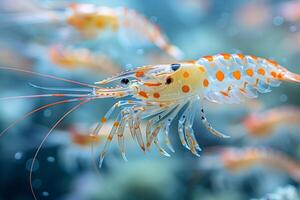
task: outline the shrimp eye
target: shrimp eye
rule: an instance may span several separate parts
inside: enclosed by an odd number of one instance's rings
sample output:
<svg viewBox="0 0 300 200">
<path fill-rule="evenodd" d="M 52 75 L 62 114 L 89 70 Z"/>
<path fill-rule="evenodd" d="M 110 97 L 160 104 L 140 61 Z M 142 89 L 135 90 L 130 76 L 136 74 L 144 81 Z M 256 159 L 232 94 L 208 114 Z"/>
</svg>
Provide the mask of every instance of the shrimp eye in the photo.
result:
<svg viewBox="0 0 300 200">
<path fill-rule="evenodd" d="M 169 84 L 173 82 L 173 79 L 170 77 L 169 76 L 166 80 L 166 84 Z"/>
<path fill-rule="evenodd" d="M 180 68 L 180 64 L 171 64 L 171 67 L 173 71 L 175 71 L 179 69 Z"/>
<path fill-rule="evenodd" d="M 121 83 L 127 85 L 129 83 L 129 79 L 125 78 L 123 78 L 122 80 L 121 78 Z"/>
</svg>

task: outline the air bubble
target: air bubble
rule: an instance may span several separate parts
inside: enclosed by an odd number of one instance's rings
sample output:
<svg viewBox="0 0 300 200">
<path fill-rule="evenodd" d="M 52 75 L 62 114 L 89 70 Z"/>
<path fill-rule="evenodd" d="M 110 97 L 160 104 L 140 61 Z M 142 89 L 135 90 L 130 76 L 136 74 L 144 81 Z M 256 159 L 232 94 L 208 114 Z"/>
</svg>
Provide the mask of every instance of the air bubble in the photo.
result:
<svg viewBox="0 0 300 200">
<path fill-rule="evenodd" d="M 14 157 L 17 161 L 18 160 L 22 159 L 23 155 L 23 153 L 22 152 L 18 152 L 16 153 L 15 153 Z"/>
<path fill-rule="evenodd" d="M 55 162 L 55 158 L 51 156 L 49 156 L 48 158 L 47 156 L 47 161 L 51 163 Z"/>
<path fill-rule="evenodd" d="M 282 25 L 284 22 L 284 18 L 280 16 L 277 16 L 273 18 L 273 25 L 278 26 Z"/>
<path fill-rule="evenodd" d="M 45 191 L 41 193 L 43 194 L 42 195 L 46 197 L 50 196 L 49 195 L 49 192 Z"/>
<path fill-rule="evenodd" d="M 280 101 L 283 102 L 287 102 L 288 98 L 289 97 L 285 94 L 281 94 L 283 95 L 280 95 Z"/>
</svg>

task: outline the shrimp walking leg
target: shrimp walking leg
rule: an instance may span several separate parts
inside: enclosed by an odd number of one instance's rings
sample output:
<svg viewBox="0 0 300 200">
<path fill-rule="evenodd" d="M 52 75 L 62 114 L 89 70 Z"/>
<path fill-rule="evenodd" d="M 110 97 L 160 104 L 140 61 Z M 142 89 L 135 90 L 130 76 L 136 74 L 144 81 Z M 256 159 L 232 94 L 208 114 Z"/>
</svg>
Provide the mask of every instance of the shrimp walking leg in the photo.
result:
<svg viewBox="0 0 300 200">
<path fill-rule="evenodd" d="M 171 143 L 169 136 L 170 123 L 167 123 L 163 131 L 164 135 L 164 142 L 168 148 L 173 154 L 175 151 Z"/>
<path fill-rule="evenodd" d="M 121 123 L 120 126 L 117 131 L 118 141 L 119 148 L 122 156 L 123 160 L 127 161 L 126 155 L 125 153 L 124 134 L 125 128 L 127 121 L 125 118 Z M 123 116 L 124 118 L 124 115 Z"/>
<path fill-rule="evenodd" d="M 198 143 L 195 137 L 194 132 L 192 127 L 194 119 L 195 112 L 196 112 L 194 108 L 194 103 L 193 106 L 192 106 L 187 119 L 185 125 L 184 129 L 186 137 L 186 139 L 188 143 L 192 153 L 197 156 L 200 156 L 196 150 L 201 151 L 201 148 L 200 148 Z"/>
<path fill-rule="evenodd" d="M 160 154 L 166 156 L 166 157 L 170 157 L 170 154 L 163 149 L 160 144 L 158 139 L 157 134 L 154 139 L 154 143 L 156 146 Z M 157 133 L 158 135 L 159 131 L 161 131 L 161 128 L 159 128 L 159 130 Z M 160 125 L 157 127 L 161 127 L 161 125 Z"/>
<path fill-rule="evenodd" d="M 107 112 L 105 115 L 101 120 L 102 121 L 98 123 L 93 132 L 93 135 L 99 135 L 100 133 L 100 131 L 105 122 L 108 120 L 111 115 L 115 110 L 115 109 L 128 104 L 132 104 L 134 102 L 123 101 L 119 101 L 113 105 Z"/>
<path fill-rule="evenodd" d="M 187 148 L 189 151 L 190 149 L 190 148 L 186 141 L 186 138 L 184 130 L 184 125 L 186 121 L 187 115 L 191 105 L 191 102 L 186 103 L 188 104 L 187 109 L 186 107 L 178 122 L 178 132 L 180 140 L 183 146 Z"/>
<path fill-rule="evenodd" d="M 145 152 L 146 149 L 145 148 L 144 141 L 142 135 L 140 125 L 141 121 L 138 116 L 136 120 L 135 119 L 134 128 L 134 133 L 138 142 L 139 145 L 144 152 Z"/>
<path fill-rule="evenodd" d="M 157 124 L 162 118 L 166 118 L 167 117 L 174 112 L 174 106 L 172 106 L 168 109 L 163 111 L 148 121 L 150 121 L 150 122 L 147 127 L 146 131 L 147 141 L 147 148 L 150 148 L 152 142 L 156 137 L 162 127 L 162 124 L 165 124 L 165 120 L 161 121 L 156 127 L 155 124 Z M 155 128 L 151 135 L 151 127 L 153 127 L 154 125 Z"/>
<path fill-rule="evenodd" d="M 200 117 L 201 115 L 201 120 L 204 125 L 209 132 L 218 137 L 223 138 L 229 138 L 230 136 L 224 134 L 214 129 L 208 121 L 206 117 L 204 112 L 204 108 L 202 107 L 201 106 Z"/>
<path fill-rule="evenodd" d="M 99 168 L 101 168 L 104 158 L 107 152 L 107 150 L 108 150 L 112 140 L 116 133 L 121 123 L 123 123 L 124 118 L 123 120 L 122 118 L 122 122 L 120 122 L 121 118 L 121 114 L 118 114 L 116 121 L 114 123 L 109 135 L 108 136 L 106 142 L 102 151 L 100 155 Z"/>
</svg>

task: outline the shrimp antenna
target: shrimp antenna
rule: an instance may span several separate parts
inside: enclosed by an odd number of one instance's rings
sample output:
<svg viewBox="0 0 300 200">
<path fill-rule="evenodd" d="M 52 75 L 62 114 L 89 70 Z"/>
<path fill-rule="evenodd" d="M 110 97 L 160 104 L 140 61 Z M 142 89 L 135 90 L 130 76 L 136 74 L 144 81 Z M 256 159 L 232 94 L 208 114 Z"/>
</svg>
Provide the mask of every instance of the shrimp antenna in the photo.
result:
<svg viewBox="0 0 300 200">
<path fill-rule="evenodd" d="M 58 77 L 51 75 L 44 74 L 27 70 L 15 68 L 13 67 L 0 67 L 0 70 L 7 70 L 21 72 L 29 74 L 36 75 L 42 77 L 48 78 L 56 80 L 58 80 L 66 82 L 83 86 L 87 87 L 96 88 L 102 88 L 98 86 L 93 84 L 88 84 L 72 80 Z"/>
<path fill-rule="evenodd" d="M 20 96 L 16 96 L 6 97 L 0 98 L 0 101 L 6 100 L 10 100 L 25 99 L 30 99 L 46 97 L 91 97 L 91 95 L 89 94 L 61 94 L 57 93 L 55 94 L 49 94 L 33 95 Z"/>
<path fill-rule="evenodd" d="M 53 87 L 48 87 L 40 86 L 30 83 L 29 84 L 29 85 L 35 88 L 44 90 L 57 91 L 65 91 L 80 92 L 93 92 L 93 89 L 91 88 L 69 88 Z"/>
<path fill-rule="evenodd" d="M 19 118 L 13 122 L 6 128 L 0 133 L 0 137 L 1 137 L 9 130 L 16 125 L 21 121 L 25 119 L 33 114 L 37 112 L 45 109 L 56 105 L 68 103 L 82 100 L 85 98 L 75 98 L 73 99 L 64 100 L 48 104 L 45 105 L 35 109 L 27 113 Z"/>
<path fill-rule="evenodd" d="M 34 165 L 38 155 L 42 147 L 46 141 L 47 139 L 56 127 L 71 113 L 83 105 L 94 99 L 95 98 L 90 98 L 82 101 L 78 104 L 65 113 L 52 127 L 43 139 L 37 149 L 35 153 L 31 164 L 29 178 L 30 185 L 30 189 L 35 200 L 37 200 L 36 194 L 35 194 L 32 182 L 32 177 Z"/>
</svg>

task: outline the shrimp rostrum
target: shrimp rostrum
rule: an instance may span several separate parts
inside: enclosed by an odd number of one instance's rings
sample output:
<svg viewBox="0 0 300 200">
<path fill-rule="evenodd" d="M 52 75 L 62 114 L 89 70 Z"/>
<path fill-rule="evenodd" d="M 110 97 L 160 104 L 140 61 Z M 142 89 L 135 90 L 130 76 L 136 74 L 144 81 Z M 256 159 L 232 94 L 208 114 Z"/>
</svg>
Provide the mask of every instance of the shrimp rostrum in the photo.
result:
<svg viewBox="0 0 300 200">
<path fill-rule="evenodd" d="M 77 84 L 88 87 L 88 89 L 50 88 L 35 86 L 40 89 L 49 90 L 57 90 L 76 91 L 80 94 L 48 94 L 32 96 L 27 97 L 67 97 L 71 99 L 53 103 L 34 110 L 36 111 L 51 106 L 68 102 L 80 101 L 80 103 L 61 118 L 50 131 L 49 134 L 53 130 L 58 123 L 70 113 L 82 105 L 92 100 L 104 98 L 114 98 L 118 100 L 99 121 L 92 134 L 96 136 L 100 134 L 102 126 L 111 118 L 115 116 L 114 122 L 108 136 L 100 157 L 100 166 L 114 137 L 117 138 L 120 151 L 125 160 L 124 130 L 128 127 L 132 136 L 137 142 L 142 150 L 146 151 L 150 148 L 152 144 L 156 146 L 159 152 L 164 155 L 169 156 L 166 150 L 163 149 L 161 143 L 161 137 L 170 151 L 174 151 L 168 136 L 170 127 L 176 116 L 180 113 L 178 123 L 178 132 L 182 145 L 194 154 L 198 156 L 201 149 L 196 141 L 193 128 L 193 122 L 196 114 L 200 113 L 201 120 L 209 132 L 216 136 L 223 138 L 229 137 L 214 129 L 206 118 L 203 103 L 205 99 L 217 103 L 240 103 L 245 98 L 257 98 L 258 92 L 263 93 L 270 92 L 270 86 L 279 86 L 281 81 L 300 82 L 300 76 L 289 71 L 274 61 L 252 56 L 246 56 L 239 54 L 220 54 L 213 56 L 205 56 L 195 61 L 183 62 L 179 63 L 139 67 L 110 78 L 103 80 L 91 85 L 46 75 L 41 75 L 48 77 Z M 140 125 L 143 120 L 147 123 L 145 130 L 140 129 Z M 200 112 L 197 111 L 200 102 Z M 88 91 L 82 94 L 78 91 L 83 92 Z"/>
</svg>

